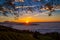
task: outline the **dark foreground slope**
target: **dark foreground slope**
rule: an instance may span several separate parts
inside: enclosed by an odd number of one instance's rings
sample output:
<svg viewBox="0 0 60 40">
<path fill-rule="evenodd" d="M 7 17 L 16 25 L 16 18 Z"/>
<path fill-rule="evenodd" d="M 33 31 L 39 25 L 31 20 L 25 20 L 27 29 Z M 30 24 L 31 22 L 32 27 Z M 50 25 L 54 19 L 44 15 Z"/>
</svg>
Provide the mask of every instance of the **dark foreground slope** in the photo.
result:
<svg viewBox="0 0 60 40">
<path fill-rule="evenodd" d="M 30 32 L 27 30 L 18 30 L 7 27 L 3 26 L 0 25 L 0 40 L 60 40 L 60 34 L 58 32 L 54 32 L 43 34 L 42 34 L 38 32 Z"/>
</svg>

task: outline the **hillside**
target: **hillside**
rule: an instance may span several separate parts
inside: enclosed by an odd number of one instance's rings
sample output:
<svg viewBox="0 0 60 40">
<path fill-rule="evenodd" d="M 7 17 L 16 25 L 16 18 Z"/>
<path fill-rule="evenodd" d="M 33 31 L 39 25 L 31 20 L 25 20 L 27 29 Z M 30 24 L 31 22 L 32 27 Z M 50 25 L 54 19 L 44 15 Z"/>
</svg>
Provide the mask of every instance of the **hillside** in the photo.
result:
<svg viewBox="0 0 60 40">
<path fill-rule="evenodd" d="M 60 40 L 60 34 L 58 32 L 54 32 L 43 34 L 42 34 L 38 32 L 33 32 L 26 30 L 18 30 L 7 27 L 3 26 L 0 25 L 0 40 Z"/>
</svg>

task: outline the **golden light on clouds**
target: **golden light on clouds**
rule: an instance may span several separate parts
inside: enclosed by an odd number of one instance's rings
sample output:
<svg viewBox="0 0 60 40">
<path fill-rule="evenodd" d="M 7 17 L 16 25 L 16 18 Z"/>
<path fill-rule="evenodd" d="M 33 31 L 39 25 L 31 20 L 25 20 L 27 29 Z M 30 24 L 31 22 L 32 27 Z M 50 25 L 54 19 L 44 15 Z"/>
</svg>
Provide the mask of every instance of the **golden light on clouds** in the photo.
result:
<svg viewBox="0 0 60 40">
<path fill-rule="evenodd" d="M 35 16 L 37 17 L 33 16 L 23 16 L 24 17 L 20 17 L 18 20 L 14 20 L 14 22 L 20 22 L 25 23 L 36 22 L 56 22 L 60 20 L 59 17 L 54 16 L 50 17 L 46 16 Z"/>
<path fill-rule="evenodd" d="M 59 14 L 50 16 L 46 15 L 43 15 L 44 13 L 39 14 L 39 13 L 35 14 L 31 15 L 33 14 L 25 14 L 22 16 L 21 16 L 16 20 L 15 21 L 14 17 L 7 17 L 1 16 L 0 18 L 0 22 L 8 21 L 19 22 L 27 23 L 34 22 L 60 22 L 60 14 L 58 15 Z M 45 12 L 45 14 L 46 14 L 46 13 Z"/>
<path fill-rule="evenodd" d="M 19 18 L 19 19 L 15 21 L 19 22 L 23 22 L 28 23 L 32 21 L 32 17 L 21 17 L 23 18 Z"/>
<path fill-rule="evenodd" d="M 24 2 L 24 0 L 14 0 L 17 2 Z"/>
</svg>

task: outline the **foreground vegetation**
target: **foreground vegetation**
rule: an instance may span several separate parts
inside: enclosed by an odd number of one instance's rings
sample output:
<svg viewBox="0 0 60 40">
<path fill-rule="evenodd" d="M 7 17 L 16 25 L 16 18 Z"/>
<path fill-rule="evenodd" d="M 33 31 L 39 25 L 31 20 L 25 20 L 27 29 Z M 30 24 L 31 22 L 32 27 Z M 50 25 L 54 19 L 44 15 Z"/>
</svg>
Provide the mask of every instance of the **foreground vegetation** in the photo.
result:
<svg viewBox="0 0 60 40">
<path fill-rule="evenodd" d="M 38 32 L 33 32 L 26 30 L 18 30 L 10 28 L 3 26 L 0 25 L 0 40 L 60 40 L 60 33 L 56 32 L 46 33 L 47 34 L 42 34 Z"/>
</svg>

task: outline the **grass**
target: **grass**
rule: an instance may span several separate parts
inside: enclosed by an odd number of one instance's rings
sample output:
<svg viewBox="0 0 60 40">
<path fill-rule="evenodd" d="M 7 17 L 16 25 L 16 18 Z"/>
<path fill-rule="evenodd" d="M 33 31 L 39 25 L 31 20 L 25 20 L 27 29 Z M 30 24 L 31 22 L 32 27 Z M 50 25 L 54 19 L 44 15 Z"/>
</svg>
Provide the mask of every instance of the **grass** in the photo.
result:
<svg viewBox="0 0 60 40">
<path fill-rule="evenodd" d="M 60 33 L 56 32 L 46 33 L 47 34 L 42 34 L 38 32 L 31 32 L 27 30 L 18 30 L 7 27 L 3 26 L 0 25 L 0 40 L 60 40 Z"/>
</svg>

